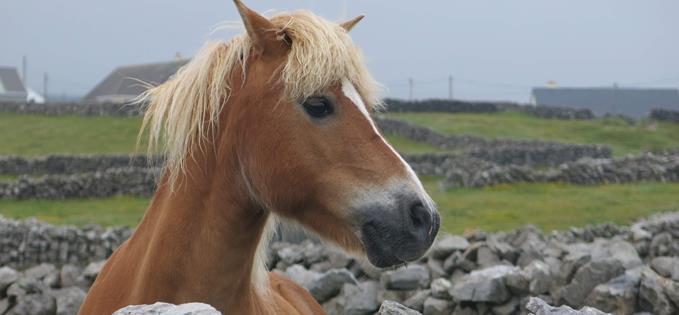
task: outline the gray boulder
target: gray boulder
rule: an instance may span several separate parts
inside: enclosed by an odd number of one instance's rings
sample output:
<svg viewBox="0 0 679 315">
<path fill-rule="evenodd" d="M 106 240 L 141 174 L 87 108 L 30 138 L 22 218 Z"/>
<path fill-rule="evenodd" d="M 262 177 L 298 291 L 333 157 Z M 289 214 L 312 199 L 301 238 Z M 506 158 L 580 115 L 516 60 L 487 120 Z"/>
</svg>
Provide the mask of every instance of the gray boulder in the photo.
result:
<svg viewBox="0 0 679 315">
<path fill-rule="evenodd" d="M 669 257 L 663 256 L 661 257 L 656 257 L 651 260 L 651 267 L 660 275 L 664 277 L 670 278 L 676 281 L 679 281 L 679 257 Z"/>
<path fill-rule="evenodd" d="M 403 304 L 407 307 L 418 311 L 421 312 L 423 311 L 424 303 L 427 298 L 431 296 L 431 291 L 429 290 L 421 290 L 409 298 L 404 301 Z"/>
<path fill-rule="evenodd" d="M 428 269 L 426 267 L 419 265 L 411 265 L 404 268 L 388 271 L 382 274 L 381 280 L 386 289 L 391 290 L 398 290 L 403 291 L 427 288 L 429 285 L 430 277 Z"/>
<path fill-rule="evenodd" d="M 150 305 L 138 305 L 128 306 L 113 313 L 113 315 L 221 315 L 222 313 L 218 311 L 211 306 L 203 303 L 188 303 L 179 305 L 175 305 L 167 303 L 158 302 Z"/>
<path fill-rule="evenodd" d="M 444 259 L 455 251 L 464 251 L 469 247 L 469 243 L 466 238 L 456 235 L 443 235 L 438 241 L 434 243 L 430 252 L 431 256 L 438 259 Z"/>
<path fill-rule="evenodd" d="M 81 289 L 77 287 L 70 287 L 51 291 L 48 293 L 53 296 L 56 300 L 56 315 L 68 315 L 77 314 L 78 311 L 86 295 L 86 293 Z"/>
<path fill-rule="evenodd" d="M 56 313 L 56 303 L 55 298 L 44 293 L 36 293 L 16 297 L 16 304 L 5 315 L 52 315 Z"/>
<path fill-rule="evenodd" d="M 592 260 L 603 260 L 612 259 L 620 261 L 625 269 L 630 269 L 642 265 L 643 263 L 637 252 L 635 247 L 631 244 L 625 241 L 616 239 L 611 240 L 603 239 L 598 239 L 591 245 L 591 252 Z"/>
<path fill-rule="evenodd" d="M 529 283 L 528 289 L 531 294 L 536 295 L 547 293 L 552 283 L 552 279 L 550 269 L 548 265 L 544 262 L 539 260 L 534 260 L 527 266 L 522 270 L 522 274 L 524 274 Z"/>
<path fill-rule="evenodd" d="M 424 302 L 423 309 L 423 315 L 448 315 L 453 309 L 454 305 L 451 301 L 432 297 L 428 297 Z"/>
<path fill-rule="evenodd" d="M 332 269 L 309 283 L 308 289 L 314 298 L 321 303 L 322 303 L 335 296 L 339 293 L 345 283 L 358 285 L 358 283 L 351 272 L 345 269 Z"/>
<path fill-rule="evenodd" d="M 62 287 L 68 287 L 78 285 L 82 282 L 79 279 L 79 277 L 82 272 L 81 268 L 70 264 L 65 264 L 61 269 L 59 274 L 60 278 L 60 282 Z"/>
<path fill-rule="evenodd" d="M 41 280 L 51 273 L 55 272 L 56 270 L 55 266 L 51 264 L 43 263 L 42 263 L 38 265 L 30 268 L 24 271 L 24 275 L 27 277 L 31 277 L 36 279 Z"/>
<path fill-rule="evenodd" d="M 453 284 L 449 292 L 453 299 L 457 301 L 482 302 L 499 303 L 505 302 L 510 296 L 509 290 L 507 288 L 505 282 L 507 277 L 511 274 L 518 273 L 519 269 L 515 267 L 501 265 L 479 270 L 477 270 L 468 275 L 463 277 Z"/>
<path fill-rule="evenodd" d="M 406 307 L 394 301 L 387 300 L 383 302 L 379 309 L 377 313 L 379 315 L 421 315 L 421 313 Z"/>
<path fill-rule="evenodd" d="M 652 270 L 648 268 L 644 268 L 641 273 L 641 279 L 639 291 L 639 305 L 642 311 L 647 311 L 657 315 L 665 315 L 676 314 L 678 311 L 666 293 L 667 282 L 672 280 L 662 277 L 658 275 Z"/>
<path fill-rule="evenodd" d="M 320 278 L 322 274 L 317 272 L 308 270 L 302 266 L 297 264 L 288 267 L 283 274 L 298 284 L 308 289 L 310 287 L 311 283 Z"/>
<path fill-rule="evenodd" d="M 439 278 L 432 281 L 431 286 L 431 295 L 435 298 L 449 300 L 453 299 L 450 295 L 449 290 L 451 286 L 451 282 L 443 278 Z"/>
<path fill-rule="evenodd" d="M 526 305 L 527 312 L 532 315 L 602 315 L 611 314 L 603 312 L 594 308 L 590 307 L 584 307 L 579 310 L 575 310 L 570 307 L 566 306 L 555 307 L 551 306 L 543 300 L 539 298 L 535 297 L 531 297 Z"/>
<path fill-rule="evenodd" d="M 598 285 L 607 282 L 613 278 L 619 276 L 625 272 L 623 265 L 619 260 L 613 259 L 608 260 L 594 261 L 589 262 L 578 270 L 570 283 L 564 287 L 559 292 L 560 300 L 570 305 L 579 307 L 583 305 L 585 299 L 594 288 Z"/>
<path fill-rule="evenodd" d="M 0 297 L 4 296 L 7 289 L 10 285 L 18 280 L 20 273 L 15 270 L 9 267 L 3 266 L 5 267 L 0 267 Z"/>
<path fill-rule="evenodd" d="M 103 267 L 105 265 L 106 261 L 99 261 L 97 262 L 93 262 L 87 265 L 83 272 L 81 276 L 84 280 L 89 282 L 90 284 L 93 283 L 99 273 Z"/>
<path fill-rule="evenodd" d="M 603 311 L 623 315 L 629 315 L 634 314 L 637 302 L 637 297 L 639 290 L 639 286 L 641 275 L 641 268 L 637 268 L 628 271 L 624 274 L 613 279 L 606 283 L 597 285 L 590 293 L 586 299 L 585 304 L 595 307 Z"/>
<path fill-rule="evenodd" d="M 344 294 L 346 303 L 344 310 L 344 315 L 363 315 L 372 314 L 379 309 L 380 305 L 377 298 L 379 286 L 379 283 L 375 281 L 368 281 L 359 284 L 358 286 L 347 284 L 344 285 L 342 294 Z"/>
</svg>

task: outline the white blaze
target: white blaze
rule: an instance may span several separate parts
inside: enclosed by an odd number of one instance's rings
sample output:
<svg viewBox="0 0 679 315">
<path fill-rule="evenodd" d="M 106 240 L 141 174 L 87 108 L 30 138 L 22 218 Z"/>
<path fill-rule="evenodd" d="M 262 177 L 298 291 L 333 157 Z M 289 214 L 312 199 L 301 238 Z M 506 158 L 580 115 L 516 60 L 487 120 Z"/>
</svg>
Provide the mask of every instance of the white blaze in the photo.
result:
<svg viewBox="0 0 679 315">
<path fill-rule="evenodd" d="M 393 154 L 397 156 L 409 177 L 408 179 L 415 183 L 418 189 L 418 194 L 429 211 L 434 211 L 435 207 L 433 202 L 425 190 L 419 179 L 408 163 L 404 160 L 396 150 L 388 143 L 377 129 L 373 120 L 370 115 L 366 106 L 362 98 L 352 83 L 345 78 L 342 82 L 342 92 L 359 110 L 369 122 L 375 132 L 380 138 L 383 143 L 391 150 Z"/>
</svg>

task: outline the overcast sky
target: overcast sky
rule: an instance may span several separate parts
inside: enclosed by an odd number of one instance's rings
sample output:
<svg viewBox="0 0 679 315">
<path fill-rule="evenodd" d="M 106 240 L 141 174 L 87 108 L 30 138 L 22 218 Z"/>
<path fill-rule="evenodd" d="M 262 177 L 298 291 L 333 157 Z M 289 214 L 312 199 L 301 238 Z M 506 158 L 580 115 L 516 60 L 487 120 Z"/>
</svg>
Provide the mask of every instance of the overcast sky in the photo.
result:
<svg viewBox="0 0 679 315">
<path fill-rule="evenodd" d="M 353 38 L 365 52 L 370 70 L 387 88 L 387 96 L 405 98 L 409 96 L 408 77 L 415 81 L 415 98 L 448 97 L 448 76 L 453 75 L 455 98 L 472 99 L 528 101 L 531 86 L 542 86 L 552 79 L 560 86 L 600 86 L 618 83 L 622 86 L 679 87 L 679 0 L 459 0 L 423 1 L 385 0 L 378 1 L 246 0 L 246 4 L 259 11 L 275 10 L 309 9 L 332 20 L 338 20 L 364 13 L 368 16 L 352 32 Z M 230 38 L 236 31 L 223 31 L 210 36 L 211 28 L 221 21 L 239 19 L 231 0 L 126 0 L 104 1 L 82 0 L 0 0 L 0 66 L 21 66 L 22 55 L 28 57 L 28 82 L 35 90 L 42 91 L 42 73 L 50 73 L 50 93 L 83 95 L 118 65 L 170 60 L 179 52 L 186 56 L 193 55 L 207 38 Z"/>
</svg>

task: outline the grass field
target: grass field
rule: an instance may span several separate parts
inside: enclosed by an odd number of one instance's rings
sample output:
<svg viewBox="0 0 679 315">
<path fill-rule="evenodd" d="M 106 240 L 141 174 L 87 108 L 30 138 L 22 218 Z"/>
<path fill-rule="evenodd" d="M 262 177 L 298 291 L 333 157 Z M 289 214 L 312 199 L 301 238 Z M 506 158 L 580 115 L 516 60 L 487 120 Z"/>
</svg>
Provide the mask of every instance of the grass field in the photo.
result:
<svg viewBox="0 0 679 315">
<path fill-rule="evenodd" d="M 478 189 L 459 189 L 440 191 L 437 186 L 438 178 L 424 178 L 425 186 L 437 203 L 442 216 L 442 230 L 453 233 L 460 233 L 472 229 L 481 229 L 492 231 L 513 229 L 526 224 L 534 224 L 546 231 L 557 229 L 566 229 L 572 226 L 582 226 L 592 223 L 612 222 L 624 224 L 655 212 L 671 210 L 679 210 L 679 184 L 645 183 L 634 185 L 607 185 L 595 187 L 589 187 L 549 184 L 525 184 Z M 121 197 L 112 198 L 89 200 L 63 200 L 57 201 L 35 200 L 18 201 L 14 200 L 0 200 L 0 214 L 8 217 L 17 218 L 33 217 L 53 223 L 82 225 L 88 223 L 95 223 L 107 226 L 116 225 L 136 226 L 148 204 L 149 198 Z"/>
<path fill-rule="evenodd" d="M 644 121 L 631 125 L 622 119 L 570 120 L 555 120 L 539 118 L 516 112 L 501 112 L 490 114 L 457 114 L 435 113 L 396 113 L 386 114 L 387 117 L 405 120 L 434 129 L 439 132 L 449 134 L 470 134 L 494 138 L 527 139 L 537 139 L 586 144 L 609 144 L 613 149 L 616 156 L 648 150 L 679 148 L 679 124 L 663 123 L 652 121 Z"/>
<path fill-rule="evenodd" d="M 0 121 L 0 155 L 15 155 L 34 156 L 61 153 L 76 154 L 99 153 L 126 153 L 135 151 L 136 137 L 140 124 L 140 117 L 99 117 L 26 115 L 1 113 Z"/>
<path fill-rule="evenodd" d="M 679 124 L 651 122 L 643 122 L 631 125 L 619 119 L 603 119 L 588 121 L 542 119 L 515 112 L 503 112 L 492 114 L 399 113 L 387 114 L 388 117 L 406 120 L 432 128 L 442 133 L 455 134 L 467 133 L 489 137 L 521 139 L 539 139 L 578 143 L 598 143 L 611 145 L 616 155 L 638 152 L 653 149 L 679 148 Z M 0 121 L 0 155 L 18 155 L 33 156 L 59 153 L 72 154 L 103 153 L 127 153 L 134 152 L 137 132 L 140 125 L 140 117 L 99 117 L 26 115 L 1 113 Z M 407 153 L 440 152 L 440 149 L 402 137 L 388 135 L 387 137 L 397 150 Z"/>
<path fill-rule="evenodd" d="M 36 156 L 61 153 L 66 154 L 97 154 L 130 153 L 135 151 L 137 133 L 141 124 L 141 119 L 137 117 L 100 117 L 27 115 L 0 113 L 0 155 L 13 155 Z M 412 153 L 439 152 L 441 149 L 400 136 L 388 136 L 389 141 L 402 153 Z M 141 151 L 145 151 L 142 146 Z"/>
</svg>

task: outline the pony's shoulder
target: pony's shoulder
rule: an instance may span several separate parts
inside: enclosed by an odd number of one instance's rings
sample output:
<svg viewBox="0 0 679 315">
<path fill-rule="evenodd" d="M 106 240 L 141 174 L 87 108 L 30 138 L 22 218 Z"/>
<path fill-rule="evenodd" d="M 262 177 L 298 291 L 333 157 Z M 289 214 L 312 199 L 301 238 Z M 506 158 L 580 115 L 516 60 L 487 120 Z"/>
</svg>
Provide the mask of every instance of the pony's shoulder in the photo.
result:
<svg viewBox="0 0 679 315">
<path fill-rule="evenodd" d="M 272 293 L 278 301 L 276 304 L 285 308 L 285 313 L 305 315 L 310 314 L 308 315 L 326 314 L 320 305 L 306 289 L 284 276 L 274 272 L 270 272 L 269 277 Z"/>
</svg>

